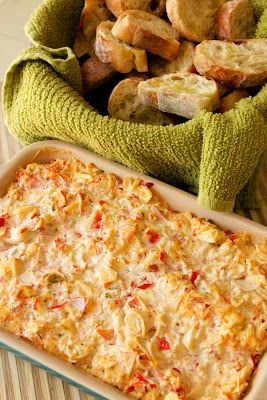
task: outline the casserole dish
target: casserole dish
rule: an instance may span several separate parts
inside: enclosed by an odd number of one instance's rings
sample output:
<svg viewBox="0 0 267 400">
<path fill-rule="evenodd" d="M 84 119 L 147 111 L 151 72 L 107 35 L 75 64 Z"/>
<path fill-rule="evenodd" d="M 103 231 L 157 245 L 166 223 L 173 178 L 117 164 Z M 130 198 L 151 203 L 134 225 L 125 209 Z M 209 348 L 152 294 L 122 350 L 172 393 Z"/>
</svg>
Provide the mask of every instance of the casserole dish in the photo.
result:
<svg viewBox="0 0 267 400">
<path fill-rule="evenodd" d="M 230 214 L 221 214 L 201 209 L 196 203 L 195 197 L 158 181 L 149 178 L 143 175 L 135 173 L 128 169 L 89 153 L 85 150 L 58 142 L 49 141 L 35 144 L 24 149 L 9 163 L 5 166 L 1 167 L 0 174 L 0 182 L 5 183 L 0 185 L 0 195 L 3 195 L 7 186 L 13 181 L 15 172 L 18 168 L 34 161 L 38 163 L 47 162 L 56 159 L 67 159 L 74 156 L 84 162 L 92 162 L 105 171 L 114 173 L 120 177 L 131 176 L 138 177 L 145 181 L 148 180 L 155 184 L 155 188 L 161 197 L 165 198 L 172 207 L 181 211 L 191 211 L 199 215 L 208 218 L 225 229 L 248 231 L 257 239 L 267 237 L 266 228 L 245 219 L 241 217 Z M 21 340 L 1 331 L 1 344 L 9 350 L 14 351 L 18 354 L 51 371 L 62 376 L 66 380 L 77 385 L 83 389 L 94 395 L 98 395 L 98 398 L 122 399 L 126 397 L 116 390 L 102 383 L 86 374 L 39 350 Z M 264 377 L 264 365 L 266 365 L 266 357 L 263 357 L 249 393 L 245 399 L 264 399 L 264 380 L 266 383 L 266 374 Z"/>
</svg>

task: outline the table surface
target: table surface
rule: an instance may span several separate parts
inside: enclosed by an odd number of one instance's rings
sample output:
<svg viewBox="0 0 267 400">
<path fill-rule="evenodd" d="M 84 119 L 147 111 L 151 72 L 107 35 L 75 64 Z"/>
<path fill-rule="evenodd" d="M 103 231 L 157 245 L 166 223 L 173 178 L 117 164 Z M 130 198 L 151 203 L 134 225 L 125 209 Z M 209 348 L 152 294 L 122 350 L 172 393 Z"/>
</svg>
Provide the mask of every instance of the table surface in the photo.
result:
<svg viewBox="0 0 267 400">
<path fill-rule="evenodd" d="M 86 394 L 45 372 L 38 368 L 6 351 L 0 349 L 0 400 L 93 400 L 93 397 Z M 258 192 L 259 196 L 262 200 L 262 207 L 258 210 L 237 210 L 238 213 L 257 222 L 267 226 L 267 156 L 265 159 L 260 178 Z M 5 163 L 20 150 L 21 146 L 16 139 L 9 134 L 7 129 L 4 124 L 0 104 L 0 164 Z"/>
<path fill-rule="evenodd" d="M 24 33 L 24 26 L 33 10 L 41 3 L 41 0 L 0 0 L 0 81 L 2 81 L 6 71 L 11 62 L 22 49 L 29 47 L 30 43 L 25 34 Z"/>
</svg>

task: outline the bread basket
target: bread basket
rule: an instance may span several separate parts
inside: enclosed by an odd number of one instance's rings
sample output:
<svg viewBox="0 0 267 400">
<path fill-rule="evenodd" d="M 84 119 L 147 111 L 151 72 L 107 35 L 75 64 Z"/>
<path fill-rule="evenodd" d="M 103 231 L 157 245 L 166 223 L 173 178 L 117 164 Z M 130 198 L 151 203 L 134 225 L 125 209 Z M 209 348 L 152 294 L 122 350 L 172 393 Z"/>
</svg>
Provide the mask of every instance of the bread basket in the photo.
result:
<svg viewBox="0 0 267 400">
<path fill-rule="evenodd" d="M 208 112 L 201 112 L 197 117 L 183 124 L 158 127 L 125 122 L 102 116 L 85 101 L 81 94 L 82 87 L 79 63 L 71 49 L 84 0 L 44 0 L 33 14 L 25 29 L 27 35 L 33 45 L 18 55 L 7 72 L 3 89 L 3 101 L 5 121 L 11 132 L 23 142 L 28 143 L 46 139 L 56 139 L 82 146 L 107 158 L 118 162 L 136 170 L 185 189 L 198 195 L 199 205 L 219 211 L 231 211 L 234 206 L 252 208 L 257 206 L 255 191 L 262 156 L 267 144 L 267 85 L 261 89 L 257 95 L 240 101 L 236 108 L 224 114 L 215 114 Z M 250 0 L 259 19 L 256 37 L 267 37 L 267 0 Z"/>
</svg>

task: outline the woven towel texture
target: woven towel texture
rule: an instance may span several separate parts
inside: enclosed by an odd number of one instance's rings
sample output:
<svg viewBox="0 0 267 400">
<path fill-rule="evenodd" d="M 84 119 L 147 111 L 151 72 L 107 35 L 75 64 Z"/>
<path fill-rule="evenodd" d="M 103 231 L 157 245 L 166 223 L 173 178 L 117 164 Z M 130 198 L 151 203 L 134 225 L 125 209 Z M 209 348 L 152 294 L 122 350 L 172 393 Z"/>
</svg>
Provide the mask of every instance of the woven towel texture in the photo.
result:
<svg viewBox="0 0 267 400">
<path fill-rule="evenodd" d="M 106 157 L 126 165 L 134 169 L 175 185 L 184 187 L 198 195 L 198 201 L 202 206 L 220 211 L 231 211 L 235 203 L 239 207 L 256 207 L 255 188 L 262 155 L 267 145 L 267 85 L 254 97 L 241 100 L 234 109 L 222 115 L 202 112 L 194 119 L 178 126 L 157 127 L 118 121 L 99 115 L 81 96 L 82 85 L 79 64 L 71 49 L 84 0 L 44 0 L 26 25 L 25 31 L 32 43 L 32 47 L 21 52 L 11 65 L 6 75 L 3 90 L 4 116 L 10 131 L 24 143 L 52 138 L 80 145 Z M 250 0 L 259 19 L 257 37 L 267 37 L 267 0 Z"/>
</svg>

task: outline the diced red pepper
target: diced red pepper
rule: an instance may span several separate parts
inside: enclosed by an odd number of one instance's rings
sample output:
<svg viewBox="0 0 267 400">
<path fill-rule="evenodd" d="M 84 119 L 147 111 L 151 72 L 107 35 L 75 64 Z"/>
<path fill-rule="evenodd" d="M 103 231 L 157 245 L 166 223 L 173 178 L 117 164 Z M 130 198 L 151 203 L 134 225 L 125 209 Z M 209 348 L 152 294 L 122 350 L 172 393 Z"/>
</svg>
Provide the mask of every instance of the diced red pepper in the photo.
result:
<svg viewBox="0 0 267 400">
<path fill-rule="evenodd" d="M 128 393 L 135 391 L 135 387 L 132 385 L 130 386 L 126 389 L 127 394 Z"/>
<path fill-rule="evenodd" d="M 96 229 L 100 229 L 101 225 L 100 223 L 102 220 L 102 214 L 101 212 L 97 212 L 95 216 L 94 220 L 92 224 L 92 228 Z"/>
<path fill-rule="evenodd" d="M 134 307 L 133 308 L 138 306 L 139 305 L 139 301 L 137 297 L 135 297 L 130 301 L 128 302 L 130 303 L 128 303 L 130 307 Z"/>
<path fill-rule="evenodd" d="M 159 239 L 159 237 L 158 233 L 151 230 L 148 230 L 147 233 L 150 237 L 149 241 L 153 244 L 154 243 Z"/>
<path fill-rule="evenodd" d="M 58 309 L 59 309 L 63 308 L 66 303 L 67 305 L 67 302 L 64 302 L 60 304 L 56 304 L 48 308 L 51 310 Z"/>
<path fill-rule="evenodd" d="M 193 271 L 191 275 L 191 276 L 190 280 L 193 285 L 195 286 L 195 282 L 197 278 L 199 275 L 200 274 L 196 271 Z"/>
<path fill-rule="evenodd" d="M 106 201 L 102 200 L 100 200 L 99 203 L 101 205 L 103 205 L 107 203 Z"/>
<path fill-rule="evenodd" d="M 114 302 L 114 303 L 116 306 L 120 304 L 120 300 L 119 299 L 115 299 Z"/>
<path fill-rule="evenodd" d="M 155 184 L 151 182 L 147 182 L 143 181 L 140 183 L 140 185 L 145 186 L 149 188 L 153 187 L 154 185 Z"/>
<path fill-rule="evenodd" d="M 102 214 L 99 212 L 97 212 L 94 220 L 96 222 L 100 222 L 102 219 Z"/>
<path fill-rule="evenodd" d="M 138 289 L 145 290 L 149 288 L 154 284 L 151 283 L 147 283 L 137 286 Z"/>
<path fill-rule="evenodd" d="M 34 304 L 33 303 L 33 308 L 36 312 L 38 310 L 39 300 L 40 299 L 36 298 Z"/>
<path fill-rule="evenodd" d="M 235 234 L 230 234 L 229 236 L 230 240 L 234 241 L 239 237 Z"/>
<path fill-rule="evenodd" d="M 56 249 L 59 250 L 63 250 L 65 246 L 62 240 L 63 239 L 57 238 L 55 239 Z"/>
<path fill-rule="evenodd" d="M 158 346 L 159 350 L 164 351 L 166 350 L 170 350 L 170 345 L 166 338 L 162 337 L 164 338 L 159 339 Z"/>
<path fill-rule="evenodd" d="M 135 221 L 141 220 L 142 218 L 142 214 L 138 213 L 134 215 L 133 218 Z"/>
<path fill-rule="evenodd" d="M 132 281 L 130 284 L 131 288 L 135 288 L 136 286 L 136 284 Z"/>
<path fill-rule="evenodd" d="M 160 251 L 160 261 L 163 262 L 164 262 L 166 258 L 166 254 L 163 250 L 161 253 Z"/>
<path fill-rule="evenodd" d="M 149 384 L 150 383 L 148 379 L 143 376 L 143 375 L 139 373 L 135 373 L 136 378 L 140 381 L 140 382 Z"/>
<path fill-rule="evenodd" d="M 0 227 L 4 226 L 5 222 L 5 218 L 2 216 L 0 216 Z"/>
<path fill-rule="evenodd" d="M 177 372 L 180 373 L 182 372 L 177 368 L 174 367 L 171 369 Z"/>
</svg>

